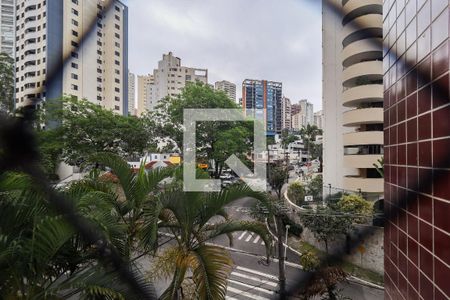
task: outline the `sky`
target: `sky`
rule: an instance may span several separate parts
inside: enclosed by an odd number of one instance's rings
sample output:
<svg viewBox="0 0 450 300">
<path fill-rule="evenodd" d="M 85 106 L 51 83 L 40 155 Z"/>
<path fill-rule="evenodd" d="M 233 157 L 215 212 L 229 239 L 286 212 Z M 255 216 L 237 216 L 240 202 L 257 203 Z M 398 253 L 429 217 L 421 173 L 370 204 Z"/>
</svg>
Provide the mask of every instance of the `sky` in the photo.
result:
<svg viewBox="0 0 450 300">
<path fill-rule="evenodd" d="M 202 68 L 208 68 L 209 84 L 221 80 L 229 80 L 237 85 L 238 99 L 241 95 L 241 84 L 244 79 L 262 79 L 283 82 L 283 94 L 295 103 L 302 99 L 307 99 L 314 104 L 314 111 L 320 110 L 322 105 L 322 82 L 321 9 L 319 0 L 124 0 L 129 8 L 129 67 L 131 72 L 139 75 L 152 73 L 163 53 L 173 52 L 175 56 L 180 57 L 183 66 Z"/>
</svg>

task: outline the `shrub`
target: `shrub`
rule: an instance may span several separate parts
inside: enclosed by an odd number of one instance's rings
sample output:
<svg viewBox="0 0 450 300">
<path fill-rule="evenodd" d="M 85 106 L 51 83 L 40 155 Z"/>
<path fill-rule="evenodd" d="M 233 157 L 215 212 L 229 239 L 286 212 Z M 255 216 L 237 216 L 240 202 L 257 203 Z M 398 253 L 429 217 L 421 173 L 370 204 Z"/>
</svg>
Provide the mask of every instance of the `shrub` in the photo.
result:
<svg viewBox="0 0 450 300">
<path fill-rule="evenodd" d="M 288 189 L 288 196 L 290 200 L 294 203 L 298 205 L 302 205 L 304 201 L 305 193 L 305 189 L 303 185 L 300 183 L 296 182 L 292 184 L 291 184 Z"/>
<path fill-rule="evenodd" d="M 353 194 L 349 195 L 344 195 L 337 203 L 337 208 L 342 212 L 351 214 L 359 216 L 354 218 L 354 222 L 362 224 L 370 221 L 373 215 L 373 207 L 372 203 L 366 200 L 359 195 Z"/>
</svg>

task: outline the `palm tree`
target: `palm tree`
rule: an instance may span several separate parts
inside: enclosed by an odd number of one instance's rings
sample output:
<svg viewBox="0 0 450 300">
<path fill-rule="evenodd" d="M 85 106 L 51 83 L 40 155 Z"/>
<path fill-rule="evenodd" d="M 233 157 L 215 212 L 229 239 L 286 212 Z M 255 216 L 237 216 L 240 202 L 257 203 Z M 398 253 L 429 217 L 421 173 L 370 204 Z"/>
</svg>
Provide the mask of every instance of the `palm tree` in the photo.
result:
<svg viewBox="0 0 450 300">
<path fill-rule="evenodd" d="M 0 209 L 1 213 L 0 224 L 0 299 L 67 299 L 75 295 L 80 298 L 106 297 L 111 299 L 124 298 L 136 299 L 128 288 L 121 283 L 116 273 L 108 266 L 98 263 L 100 245 L 88 244 L 61 215 L 54 211 L 47 201 L 40 187 L 34 185 L 29 177 L 19 173 L 2 173 L 0 177 Z M 78 185 L 63 192 L 65 197 L 70 198 L 77 212 L 104 236 L 106 241 L 122 252 L 126 235 L 123 226 L 119 224 L 113 207 L 107 200 L 107 193 L 80 188 Z"/>
<path fill-rule="evenodd" d="M 181 170 L 163 169 L 146 172 L 142 165 L 138 173 L 132 173 L 127 163 L 117 156 L 109 154 L 98 154 L 91 160 L 108 167 L 118 180 L 118 193 L 122 195 L 116 205 L 117 210 L 127 228 L 128 244 L 130 251 L 137 250 L 141 253 L 156 253 L 158 249 L 158 237 L 161 230 L 166 230 L 165 234 L 170 234 L 175 241 L 156 263 L 154 270 L 172 278 L 171 284 L 163 294 L 161 299 L 176 299 L 184 294 L 183 287 L 190 279 L 193 284 L 193 293 L 200 299 L 225 299 L 226 285 L 233 263 L 227 251 L 207 242 L 221 235 L 227 235 L 232 246 L 232 232 L 248 230 L 259 235 L 265 243 L 268 256 L 270 252 L 270 236 L 265 226 L 261 222 L 234 221 L 230 219 L 224 209 L 226 205 L 244 197 L 251 197 L 264 203 L 268 200 L 264 193 L 254 192 L 247 186 L 235 186 L 218 193 L 184 192 L 181 187 Z M 161 181 L 172 175 L 172 183 L 161 185 Z"/>
</svg>

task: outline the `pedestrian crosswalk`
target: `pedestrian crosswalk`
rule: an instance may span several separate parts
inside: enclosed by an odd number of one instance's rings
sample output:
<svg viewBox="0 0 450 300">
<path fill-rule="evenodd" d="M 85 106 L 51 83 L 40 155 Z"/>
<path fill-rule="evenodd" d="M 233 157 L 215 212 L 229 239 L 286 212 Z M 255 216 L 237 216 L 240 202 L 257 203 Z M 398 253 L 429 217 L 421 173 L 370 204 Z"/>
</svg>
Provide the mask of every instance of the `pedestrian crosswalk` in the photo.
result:
<svg viewBox="0 0 450 300">
<path fill-rule="evenodd" d="M 244 241 L 249 243 L 265 245 L 264 241 L 260 238 L 260 236 L 254 233 L 246 231 L 240 233 L 237 239 L 241 241 Z"/>
<path fill-rule="evenodd" d="M 246 300 L 250 299 L 261 300 L 272 299 L 276 298 L 278 284 L 276 276 L 255 270 L 239 266 L 237 266 L 232 272 L 228 282 L 226 298 L 228 300 Z"/>
</svg>

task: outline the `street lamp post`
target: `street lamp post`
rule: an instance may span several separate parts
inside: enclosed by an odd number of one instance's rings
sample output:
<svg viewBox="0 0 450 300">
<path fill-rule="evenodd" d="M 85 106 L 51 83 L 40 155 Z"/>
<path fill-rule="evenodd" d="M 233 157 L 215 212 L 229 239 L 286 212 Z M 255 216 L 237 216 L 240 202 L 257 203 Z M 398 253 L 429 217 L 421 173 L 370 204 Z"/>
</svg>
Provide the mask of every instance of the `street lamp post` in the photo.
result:
<svg viewBox="0 0 450 300">
<path fill-rule="evenodd" d="M 291 226 L 287 224 L 286 227 L 285 245 L 284 250 L 284 257 L 286 262 L 287 258 L 287 251 L 288 245 L 287 247 L 288 243 L 288 232 L 290 227 Z"/>
</svg>

